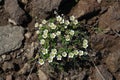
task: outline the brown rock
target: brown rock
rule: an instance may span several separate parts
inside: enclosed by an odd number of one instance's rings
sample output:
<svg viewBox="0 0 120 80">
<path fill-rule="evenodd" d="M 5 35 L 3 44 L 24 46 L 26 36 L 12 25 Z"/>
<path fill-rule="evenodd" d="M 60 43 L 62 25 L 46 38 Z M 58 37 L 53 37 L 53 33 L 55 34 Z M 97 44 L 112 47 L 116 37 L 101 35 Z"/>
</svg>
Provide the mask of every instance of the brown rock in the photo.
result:
<svg viewBox="0 0 120 80">
<path fill-rule="evenodd" d="M 52 11 L 53 9 L 57 9 L 61 1 L 62 0 L 31 0 L 31 2 L 28 6 L 28 9 L 32 10 L 31 11 L 30 10 L 31 16 L 36 17 L 37 15 L 38 18 L 42 18 L 43 19 L 47 17 L 48 16 L 48 12 Z"/>
<path fill-rule="evenodd" d="M 70 77 L 69 75 L 70 79 L 71 80 L 83 80 L 84 79 L 86 75 L 86 71 L 81 71 L 83 72 L 80 72 L 76 75 Z"/>
<path fill-rule="evenodd" d="M 91 48 L 92 47 L 96 52 L 100 52 L 102 53 L 98 55 L 102 55 L 103 60 L 106 64 L 107 68 L 112 72 L 116 72 L 120 67 L 120 52 L 119 54 L 120 50 L 119 47 L 120 49 L 120 37 L 116 37 L 113 35 L 104 34 L 100 34 L 95 36 L 94 37 L 92 40 Z"/>
<path fill-rule="evenodd" d="M 23 67 L 18 73 L 21 74 L 25 74 L 31 70 L 30 68 L 30 64 L 26 63 L 25 63 Z"/>
<path fill-rule="evenodd" d="M 14 67 L 13 63 L 9 62 L 4 62 L 3 66 L 2 64 L 2 68 L 5 72 L 6 70 L 10 70 L 14 69 Z"/>
<path fill-rule="evenodd" d="M 23 24 L 23 22 L 27 20 L 27 18 L 24 11 L 20 8 L 18 3 L 17 0 L 5 0 L 5 5 L 4 5 L 6 12 L 8 12 L 10 16 L 10 20 L 14 25 L 19 24 L 17 25 Z"/>
<path fill-rule="evenodd" d="M 13 80 L 12 77 L 12 75 L 7 75 L 6 78 L 6 80 Z"/>
<path fill-rule="evenodd" d="M 115 76 L 116 80 L 119 80 L 120 78 L 120 71 L 118 72 L 117 72 Z"/>
<path fill-rule="evenodd" d="M 97 68 L 98 69 L 94 69 L 93 72 L 91 76 L 90 75 L 88 80 L 113 80 L 113 78 L 111 74 L 111 73 L 108 72 L 106 68 L 102 65 L 96 66 Z"/>
<path fill-rule="evenodd" d="M 79 18 L 87 14 L 91 13 L 95 11 L 98 11 L 100 8 L 98 2 L 95 0 L 80 0 L 76 6 L 74 7 L 73 8 L 70 12 L 69 16 L 70 14 L 70 16 L 73 15 L 77 18 Z"/>
<path fill-rule="evenodd" d="M 110 50 L 110 52 L 108 56 L 105 60 L 105 62 L 107 66 L 111 72 L 116 72 L 120 67 L 120 39 L 119 39 L 116 44 L 112 46 L 109 50 Z"/>
<path fill-rule="evenodd" d="M 38 76 L 34 73 L 33 73 L 29 75 L 29 80 L 39 80 Z"/>
<path fill-rule="evenodd" d="M 115 3 L 111 6 L 109 8 L 107 12 L 100 17 L 99 22 L 99 27 L 103 29 L 108 30 L 108 31 L 112 29 L 112 30 L 119 31 L 120 31 L 120 3 L 118 2 Z"/>
<path fill-rule="evenodd" d="M 15 80 L 26 80 L 26 77 L 24 76 L 18 76 L 18 78 L 17 76 Z"/>
<path fill-rule="evenodd" d="M 38 73 L 39 79 L 40 80 L 48 80 L 48 78 L 46 74 L 41 70 L 39 69 Z"/>
</svg>

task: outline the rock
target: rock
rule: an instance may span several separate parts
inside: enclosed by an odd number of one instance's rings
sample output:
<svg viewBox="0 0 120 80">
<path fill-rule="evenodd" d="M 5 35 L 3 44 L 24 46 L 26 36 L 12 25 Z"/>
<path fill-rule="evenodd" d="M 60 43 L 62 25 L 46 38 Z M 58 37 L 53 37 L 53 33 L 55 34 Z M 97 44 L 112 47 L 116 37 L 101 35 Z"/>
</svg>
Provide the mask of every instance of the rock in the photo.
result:
<svg viewBox="0 0 120 80">
<path fill-rule="evenodd" d="M 25 13 L 25 11 L 20 8 L 17 0 L 5 0 L 5 5 L 4 5 L 6 12 L 8 12 L 10 16 L 11 21 L 16 23 L 13 24 L 15 25 L 20 25 L 27 21 L 27 17 Z"/>
<path fill-rule="evenodd" d="M 62 0 L 32 0 L 28 6 L 28 9 L 32 10 L 30 12 L 31 16 L 36 17 L 36 15 L 39 19 L 43 19 L 49 16 L 48 12 L 52 11 L 53 9 L 57 9 L 59 5 Z"/>
<path fill-rule="evenodd" d="M 10 70 L 14 69 L 14 67 L 13 63 L 9 62 L 4 62 L 3 66 L 2 64 L 2 68 L 5 72 L 6 70 Z"/>
<path fill-rule="evenodd" d="M 31 69 L 30 65 L 31 64 L 25 63 L 22 69 L 19 69 L 21 70 L 17 73 L 22 74 L 27 74 L 25 73 L 30 72 Z"/>
<path fill-rule="evenodd" d="M 29 39 L 31 37 L 32 33 L 29 32 L 25 33 L 26 40 L 27 39 Z"/>
<path fill-rule="evenodd" d="M 70 80 L 83 80 L 84 79 L 86 75 L 86 71 L 83 71 L 78 74 L 73 76 L 71 76 Z"/>
<path fill-rule="evenodd" d="M 17 76 L 15 80 L 26 80 L 26 77 L 24 76 L 18 76 L 18 78 Z"/>
<path fill-rule="evenodd" d="M 4 26 L 4 25 L 8 24 L 8 22 L 9 14 L 5 11 L 4 7 L 0 7 L 0 26 Z"/>
<path fill-rule="evenodd" d="M 108 31 L 112 29 L 112 30 L 117 31 L 119 32 L 120 30 L 120 2 L 116 2 L 111 6 L 109 7 L 108 11 L 101 16 L 99 20 L 99 25 L 98 25 L 101 29 L 108 30 Z"/>
<path fill-rule="evenodd" d="M 111 73 L 108 72 L 106 68 L 102 65 L 98 65 L 100 66 L 95 66 L 99 69 L 97 70 L 98 69 L 93 69 L 93 72 L 91 76 L 90 75 L 88 80 L 113 80 L 113 75 L 112 77 Z"/>
<path fill-rule="evenodd" d="M 21 0 L 21 1 L 23 4 L 27 4 L 28 2 L 28 0 Z"/>
<path fill-rule="evenodd" d="M 0 80 L 6 80 L 2 77 L 0 77 Z"/>
<path fill-rule="evenodd" d="M 75 7 L 73 7 L 69 14 L 69 16 L 73 15 L 77 18 L 79 18 L 87 14 L 93 13 L 99 10 L 100 10 L 100 8 L 99 3 L 95 0 L 80 0 Z"/>
<path fill-rule="evenodd" d="M 29 80 L 39 80 L 38 76 L 34 73 L 33 73 L 29 75 Z"/>
<path fill-rule="evenodd" d="M 13 80 L 12 75 L 7 75 L 6 78 L 6 80 Z"/>
<path fill-rule="evenodd" d="M 28 60 L 33 58 L 35 53 L 35 51 L 38 47 L 40 45 L 36 42 L 32 42 L 31 45 L 27 45 L 26 47 L 27 47 L 25 55 L 24 53 L 25 57 L 27 57 Z"/>
<path fill-rule="evenodd" d="M 105 62 L 108 68 L 111 72 L 115 72 L 120 69 L 120 48 L 119 50 L 120 46 L 120 38 L 118 42 L 117 40 L 117 43 L 110 48 L 110 52 L 108 56 L 107 57 L 106 59 L 105 57 Z"/>
<path fill-rule="evenodd" d="M 41 70 L 39 68 L 38 73 L 39 80 L 48 80 L 48 76 Z"/>
<path fill-rule="evenodd" d="M 24 29 L 22 27 L 18 26 L 15 26 L 8 25 L 4 26 L 0 26 L 0 55 L 6 53 L 17 49 L 20 48 L 21 44 L 22 46 L 22 40 L 24 39 L 23 32 L 24 34 Z"/>
<path fill-rule="evenodd" d="M 2 57 L 3 61 L 7 61 L 11 59 L 11 56 L 9 55 L 2 55 Z"/>
<path fill-rule="evenodd" d="M 120 71 L 118 72 L 117 72 L 115 76 L 116 80 L 119 80 L 120 78 Z"/>
<path fill-rule="evenodd" d="M 100 54 L 103 59 L 103 61 L 106 65 L 108 69 L 112 72 L 117 72 L 115 71 L 119 70 L 120 66 L 119 63 L 120 65 L 120 52 L 119 54 L 120 50 L 119 47 L 120 49 L 120 37 L 117 37 L 113 35 L 103 34 L 99 34 L 101 35 L 94 36 L 94 37 L 91 43 L 92 43 L 91 46 L 93 50 L 94 48 L 95 52 L 101 52 L 99 54 L 99 56 Z M 96 57 L 98 57 L 97 55 Z"/>
<path fill-rule="evenodd" d="M 98 3 L 101 3 L 103 1 L 101 0 L 97 0 Z"/>
</svg>

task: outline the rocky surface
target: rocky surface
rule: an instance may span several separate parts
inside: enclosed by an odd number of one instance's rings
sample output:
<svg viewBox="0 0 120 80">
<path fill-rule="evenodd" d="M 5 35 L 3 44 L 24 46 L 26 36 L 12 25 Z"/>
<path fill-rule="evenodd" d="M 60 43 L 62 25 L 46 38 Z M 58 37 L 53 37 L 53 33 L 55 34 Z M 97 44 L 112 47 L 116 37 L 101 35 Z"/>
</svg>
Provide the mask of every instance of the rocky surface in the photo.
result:
<svg viewBox="0 0 120 80">
<path fill-rule="evenodd" d="M 22 46 L 22 40 L 24 39 L 23 32 L 24 34 L 24 30 L 22 27 L 18 26 L 15 26 L 8 25 L 4 26 L 0 26 L 0 55 L 5 53 L 8 52 L 12 51 L 16 49 L 20 48 L 21 44 Z"/>
<path fill-rule="evenodd" d="M 120 9 L 120 4 L 119 0 L 81 0 L 77 2 L 76 2 L 72 0 L 1 0 L 0 5 L 0 80 L 54 80 L 119 80 L 120 78 L 120 45 L 120 12 L 119 7 Z M 35 61 L 37 60 L 33 61 L 33 57 L 35 57 L 38 53 L 37 51 L 39 47 L 40 46 L 38 41 L 37 40 L 37 34 L 35 34 L 35 30 L 34 26 L 35 22 L 35 17 L 37 17 L 41 20 L 50 17 L 53 12 L 54 9 L 58 9 L 58 12 L 61 13 L 63 12 L 68 15 L 73 15 L 77 18 L 82 18 L 81 21 L 81 26 L 86 27 L 89 32 L 90 32 L 89 36 L 91 37 L 89 41 L 91 47 L 89 57 L 90 55 L 90 59 L 87 63 L 86 61 L 81 62 L 80 68 L 79 69 L 73 68 L 67 71 L 63 71 L 62 73 L 55 69 L 55 70 L 47 64 L 43 65 L 45 66 L 41 66 Z M 23 22 L 29 19 L 33 20 L 28 24 Z M 5 25 L 9 23 L 9 22 L 13 24 L 11 25 Z M 97 31 L 100 27 L 101 31 Z M 66 6 L 69 6 L 68 9 L 66 9 Z M 23 26 L 20 24 L 26 25 L 27 26 Z M 65 10 L 69 10 L 65 12 L 64 12 Z M 66 13 L 70 11 L 70 13 Z M 5 54 L 8 53 L 10 54 Z"/>
<path fill-rule="evenodd" d="M 95 0 L 80 0 L 75 7 L 74 6 L 69 14 L 70 16 L 73 15 L 77 18 L 79 18 L 85 15 L 93 13 L 99 10 L 100 10 L 100 6 L 98 2 Z"/>
<path fill-rule="evenodd" d="M 100 17 L 99 21 L 99 25 L 98 26 L 102 29 L 107 30 L 111 30 L 118 31 L 119 33 L 120 29 L 120 9 L 119 11 L 120 7 L 120 2 L 115 2 L 114 4 L 109 7 L 107 12 Z"/>
<path fill-rule="evenodd" d="M 45 17 L 49 16 L 50 11 L 55 10 L 53 9 L 58 9 L 58 8 L 60 4 L 61 0 L 32 0 L 29 5 L 28 7 L 30 10 L 30 12 L 31 16 L 36 17 L 37 14 L 39 18 L 40 17 L 42 19 L 47 18 Z"/>
<path fill-rule="evenodd" d="M 100 66 L 96 66 L 96 69 L 94 69 L 93 74 L 92 76 L 89 76 L 89 80 L 113 80 L 113 78 L 112 74 L 108 72 L 106 68 L 102 65 L 98 65 Z"/>
<path fill-rule="evenodd" d="M 9 22 L 13 23 L 15 25 L 20 25 L 26 22 L 27 22 L 27 17 L 24 10 L 20 7 L 17 0 L 5 0 L 5 5 L 4 5 L 6 12 L 8 12 L 10 16 Z"/>
</svg>

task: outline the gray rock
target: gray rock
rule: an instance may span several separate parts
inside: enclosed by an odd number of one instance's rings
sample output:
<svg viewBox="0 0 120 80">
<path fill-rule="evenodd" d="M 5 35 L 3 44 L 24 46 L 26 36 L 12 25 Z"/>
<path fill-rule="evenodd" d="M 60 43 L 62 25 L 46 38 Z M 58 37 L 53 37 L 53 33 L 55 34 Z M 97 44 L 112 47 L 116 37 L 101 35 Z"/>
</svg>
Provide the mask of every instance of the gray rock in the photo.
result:
<svg viewBox="0 0 120 80">
<path fill-rule="evenodd" d="M 16 24 L 20 25 L 24 23 L 23 22 L 27 21 L 27 17 L 24 10 L 20 8 L 17 0 L 5 0 L 5 5 L 4 5 L 6 12 L 8 12 L 10 16 L 10 21 L 15 23 L 12 24 L 18 25 Z"/>
<path fill-rule="evenodd" d="M 6 80 L 2 77 L 0 77 L 0 80 Z"/>
<path fill-rule="evenodd" d="M 23 38 L 24 40 L 23 32 L 24 34 L 24 29 L 22 27 L 18 26 L 15 26 L 8 25 L 4 26 L 0 26 L 0 55 L 6 53 L 17 49 L 20 48 L 20 47 L 22 43 Z"/>
</svg>

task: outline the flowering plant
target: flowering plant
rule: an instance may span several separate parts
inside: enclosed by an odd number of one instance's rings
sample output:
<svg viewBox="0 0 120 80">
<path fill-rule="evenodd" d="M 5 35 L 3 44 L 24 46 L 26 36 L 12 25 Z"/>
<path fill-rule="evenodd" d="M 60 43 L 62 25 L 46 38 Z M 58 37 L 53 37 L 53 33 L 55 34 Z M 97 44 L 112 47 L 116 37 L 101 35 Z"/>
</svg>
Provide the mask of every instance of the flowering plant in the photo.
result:
<svg viewBox="0 0 120 80">
<path fill-rule="evenodd" d="M 65 60 L 68 61 L 72 60 L 72 59 L 77 57 L 79 58 L 84 55 L 87 55 L 87 51 L 88 43 L 86 32 L 83 27 L 80 27 L 80 24 L 77 19 L 76 20 L 74 16 L 71 16 L 67 19 L 66 20 L 64 16 L 57 15 L 55 18 L 52 18 L 48 20 L 43 20 L 41 24 L 40 25 L 37 21 L 35 24 L 35 26 L 38 30 L 36 32 L 38 35 L 38 37 L 41 47 L 39 51 L 39 64 L 42 65 L 46 62 L 51 63 L 59 61 L 60 62 L 65 62 Z"/>
</svg>

